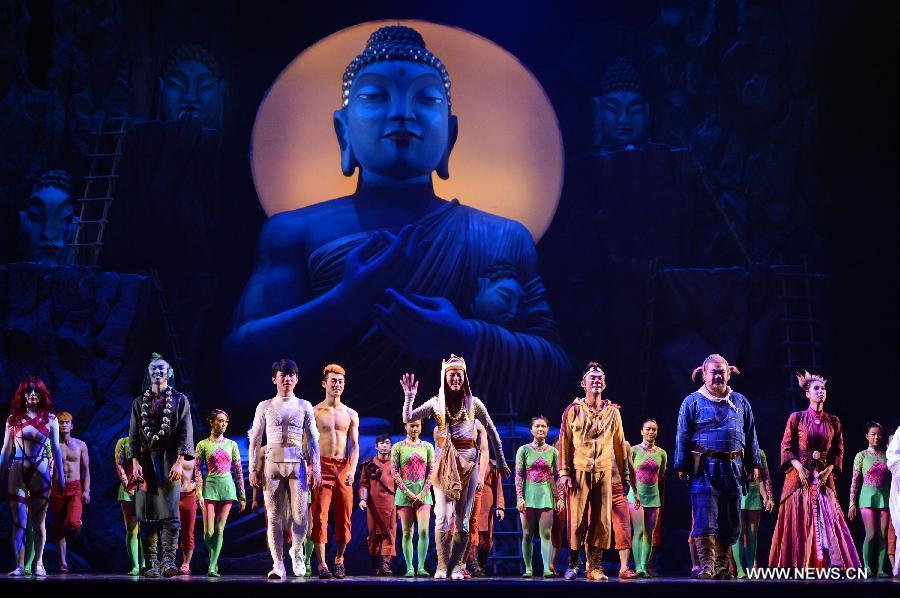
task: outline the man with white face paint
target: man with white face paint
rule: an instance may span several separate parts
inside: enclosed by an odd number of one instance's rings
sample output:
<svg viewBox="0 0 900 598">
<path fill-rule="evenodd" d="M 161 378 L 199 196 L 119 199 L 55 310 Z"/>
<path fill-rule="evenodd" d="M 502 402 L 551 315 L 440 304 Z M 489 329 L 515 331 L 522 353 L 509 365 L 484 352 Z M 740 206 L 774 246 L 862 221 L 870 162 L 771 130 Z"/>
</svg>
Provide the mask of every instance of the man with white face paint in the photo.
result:
<svg viewBox="0 0 900 598">
<path fill-rule="evenodd" d="M 284 579 L 286 575 L 283 559 L 283 541 L 282 530 L 285 510 L 290 508 L 292 539 L 290 552 L 294 574 L 300 578 L 307 572 L 303 545 L 308 528 L 307 505 L 310 485 L 314 488 L 321 483 L 319 448 L 319 436 L 310 402 L 296 397 L 293 392 L 298 382 L 298 369 L 294 360 L 282 359 L 272 364 L 272 380 L 277 390 L 277 396 L 259 403 L 249 435 L 249 477 L 251 486 L 263 488 L 267 517 L 267 537 L 274 568 L 268 573 L 268 579 Z M 258 471 L 256 465 L 264 431 L 267 438 L 264 472 Z M 307 463 L 312 465 L 312 478 L 311 485 L 307 479 Z M 304 454 L 304 434 L 309 454 Z"/>
<path fill-rule="evenodd" d="M 588 554 L 587 580 L 604 581 L 608 579 L 602 568 L 602 552 L 610 547 L 612 492 L 612 464 L 614 459 L 619 472 L 625 472 L 628 466 L 626 446 L 619 407 L 601 396 L 606 387 L 605 374 L 599 363 L 590 361 L 585 368 L 580 384 L 586 396 L 574 400 L 563 412 L 559 442 L 560 446 L 559 493 L 568 496 L 568 540 L 570 552 L 569 562 L 565 575 L 565 580 L 573 580 L 577 577 L 580 546 L 584 541 Z M 634 479 L 632 475 L 631 483 L 634 488 Z"/>
<path fill-rule="evenodd" d="M 749 478 L 757 481 L 761 462 L 753 414 L 748 399 L 727 386 L 731 372 L 740 373 L 720 355 L 712 354 L 692 373 L 692 379 L 702 372 L 704 385 L 684 399 L 679 411 L 676 438 L 675 466 L 680 480 L 691 481 L 693 524 L 692 533 L 700 566 L 698 577 L 702 579 L 733 579 L 728 570 L 728 554 L 741 533 L 740 513 L 742 493 L 746 492 Z"/>
<path fill-rule="evenodd" d="M 178 572 L 175 559 L 181 525 L 179 517 L 179 502 L 184 460 L 194 460 L 193 432 L 189 399 L 170 386 L 169 381 L 174 378 L 172 368 L 160 355 L 154 353 L 148 368 L 146 391 L 133 402 L 129 435 L 129 450 L 132 461 L 132 477 L 139 483 L 135 495 L 135 510 L 140 526 L 140 533 L 147 565 L 144 577 L 174 577 Z M 162 560 L 158 557 L 157 546 L 160 539 L 162 543 Z"/>
<path fill-rule="evenodd" d="M 442 362 L 441 386 L 437 395 L 413 410 L 413 405 L 418 387 L 414 374 L 406 373 L 400 381 L 405 394 L 403 410 L 403 423 L 426 419 L 433 415 L 438 423 L 435 452 L 436 466 L 431 470 L 435 500 L 435 530 L 439 567 L 434 576 L 437 580 L 446 578 L 449 570 L 452 579 L 464 579 L 461 561 L 468 544 L 470 517 L 479 480 L 475 439 L 475 419 L 484 425 L 498 461 L 498 467 L 502 477 L 509 477 L 510 470 L 505 460 L 499 435 L 484 404 L 471 393 L 464 358 L 452 355 Z M 455 524 L 455 532 L 451 538 L 450 532 L 451 524 Z"/>
</svg>

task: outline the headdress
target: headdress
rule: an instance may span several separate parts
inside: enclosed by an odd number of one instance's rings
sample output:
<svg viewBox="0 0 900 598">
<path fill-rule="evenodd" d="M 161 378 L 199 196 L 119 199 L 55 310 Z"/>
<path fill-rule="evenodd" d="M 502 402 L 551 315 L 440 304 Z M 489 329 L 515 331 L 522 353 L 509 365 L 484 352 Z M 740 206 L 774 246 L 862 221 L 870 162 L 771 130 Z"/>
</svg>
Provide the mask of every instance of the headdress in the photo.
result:
<svg viewBox="0 0 900 598">
<path fill-rule="evenodd" d="M 442 80 L 448 103 L 448 111 L 451 107 L 451 84 L 448 72 L 442 62 L 427 49 L 422 35 L 414 29 L 399 25 L 383 27 L 374 32 L 367 42 L 365 50 L 350 62 L 343 75 L 342 90 L 342 107 L 347 107 L 350 99 L 350 89 L 357 74 L 367 65 L 380 61 L 403 61 L 420 63 L 433 67 L 438 73 Z"/>
<path fill-rule="evenodd" d="M 820 375 L 816 374 L 812 374 L 805 370 L 803 373 L 795 372 L 799 385 L 802 389 L 806 390 L 810 384 L 814 381 L 820 381 L 823 385 L 827 383 L 826 379 Z"/>
<path fill-rule="evenodd" d="M 439 426 L 442 427 L 446 424 L 447 410 L 445 397 L 446 385 L 446 371 L 453 369 L 461 369 L 463 373 L 463 401 L 464 407 L 467 412 L 466 418 L 470 420 L 474 417 L 474 403 L 468 377 L 464 358 L 452 354 L 448 359 L 442 360 L 441 379 L 440 387 L 437 398 L 437 417 Z"/>
</svg>

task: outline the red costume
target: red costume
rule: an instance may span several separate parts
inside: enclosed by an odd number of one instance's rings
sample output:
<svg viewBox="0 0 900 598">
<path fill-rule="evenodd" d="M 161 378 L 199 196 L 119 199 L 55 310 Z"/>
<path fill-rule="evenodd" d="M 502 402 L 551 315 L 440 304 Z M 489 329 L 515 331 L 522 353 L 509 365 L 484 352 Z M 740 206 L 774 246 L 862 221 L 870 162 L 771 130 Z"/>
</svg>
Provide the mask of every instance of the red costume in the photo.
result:
<svg viewBox="0 0 900 598">
<path fill-rule="evenodd" d="M 860 561 L 836 494 L 834 477 L 842 472 L 843 442 L 840 420 L 834 415 L 807 409 L 790 415 L 786 426 L 781 447 L 781 465 L 786 475 L 769 560 L 770 567 L 861 567 Z M 804 491 L 797 471 L 791 463 L 796 458 L 810 474 L 808 489 Z M 834 467 L 823 488 L 816 483 L 814 473 L 822 470 L 830 464 Z"/>
<path fill-rule="evenodd" d="M 368 544 L 370 556 L 396 556 L 395 544 L 397 524 L 397 510 L 395 504 L 395 495 L 396 489 L 391 469 L 392 465 L 390 458 L 383 460 L 376 456 L 362 463 L 360 475 L 360 488 L 367 488 L 367 507 L 366 512 L 368 527 Z"/>
</svg>

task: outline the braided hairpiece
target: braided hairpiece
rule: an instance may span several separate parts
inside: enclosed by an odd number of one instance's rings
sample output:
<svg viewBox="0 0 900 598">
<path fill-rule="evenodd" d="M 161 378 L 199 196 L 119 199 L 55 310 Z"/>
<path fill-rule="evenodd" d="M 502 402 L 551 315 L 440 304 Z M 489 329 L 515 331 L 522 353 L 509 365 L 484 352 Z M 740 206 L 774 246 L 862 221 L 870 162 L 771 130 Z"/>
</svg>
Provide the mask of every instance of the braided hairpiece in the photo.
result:
<svg viewBox="0 0 900 598">
<path fill-rule="evenodd" d="M 739 375 L 742 372 L 735 366 L 729 365 L 726 359 L 719 354 L 711 354 L 703 361 L 702 365 L 694 369 L 690 378 L 695 382 L 697 374 L 703 372 L 708 364 L 713 363 L 725 363 L 728 370 L 731 374 Z"/>
<path fill-rule="evenodd" d="M 367 65 L 381 61 L 402 61 L 420 63 L 430 66 L 437 71 L 442 81 L 448 104 L 448 111 L 451 107 L 451 84 L 448 72 L 442 62 L 426 48 L 424 39 L 420 33 L 414 29 L 400 25 L 381 27 L 371 35 L 363 52 L 354 58 L 344 70 L 342 86 L 342 107 L 347 107 L 350 99 L 350 90 L 357 75 Z"/>
<path fill-rule="evenodd" d="M 804 370 L 804 373 L 795 372 L 798 382 L 799 386 L 805 391 L 813 381 L 819 381 L 824 385 L 828 382 L 825 378 L 820 375 L 816 374 L 812 374 Z"/>
</svg>

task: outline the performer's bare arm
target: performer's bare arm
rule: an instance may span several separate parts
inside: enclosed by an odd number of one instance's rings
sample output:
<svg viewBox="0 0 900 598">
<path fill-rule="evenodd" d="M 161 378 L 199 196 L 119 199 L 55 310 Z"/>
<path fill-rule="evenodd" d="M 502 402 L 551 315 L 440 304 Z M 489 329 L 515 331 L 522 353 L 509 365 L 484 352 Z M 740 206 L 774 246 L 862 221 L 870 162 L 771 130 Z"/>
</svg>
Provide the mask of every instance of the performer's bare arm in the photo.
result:
<svg viewBox="0 0 900 598">
<path fill-rule="evenodd" d="M 60 464 L 57 468 L 58 482 L 61 488 L 66 486 L 66 477 L 64 469 L 61 449 L 59 441 L 59 431 L 58 422 L 55 417 L 51 417 L 49 424 L 50 432 L 51 449 L 53 457 L 55 463 Z"/>
<path fill-rule="evenodd" d="M 484 404 L 477 398 L 473 398 L 474 413 L 476 418 L 481 421 L 487 431 L 488 437 L 493 447 L 498 465 L 498 469 L 502 478 L 508 478 L 511 472 L 506 462 L 499 433 L 494 424 Z"/>
<path fill-rule="evenodd" d="M 91 485 L 89 459 L 89 449 L 85 442 L 79 440 L 81 448 L 80 455 L 80 475 L 83 487 L 82 498 L 85 504 L 90 504 L 90 495 Z"/>
<path fill-rule="evenodd" d="M 356 470 L 358 465 L 359 453 L 359 418 L 358 414 L 355 410 L 348 408 L 350 415 L 350 425 L 348 430 L 349 456 L 349 471 L 345 480 L 345 484 L 352 487 Z"/>
<path fill-rule="evenodd" d="M 313 489 L 321 485 L 322 481 L 319 442 L 319 434 L 312 405 L 307 402 L 303 402 L 301 407 L 305 412 L 304 422 L 305 428 L 305 438 L 309 452 L 309 459 L 313 474 L 310 483 L 310 488 Z"/>
</svg>

